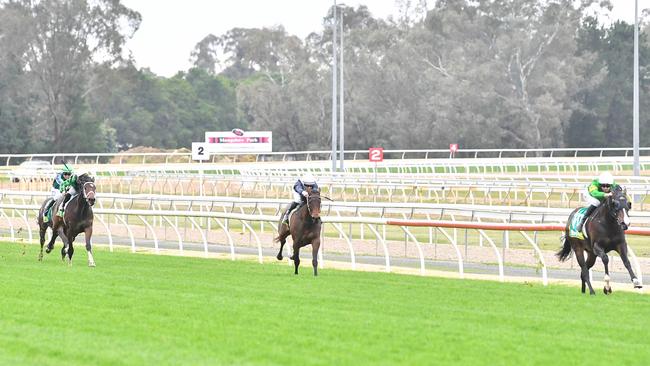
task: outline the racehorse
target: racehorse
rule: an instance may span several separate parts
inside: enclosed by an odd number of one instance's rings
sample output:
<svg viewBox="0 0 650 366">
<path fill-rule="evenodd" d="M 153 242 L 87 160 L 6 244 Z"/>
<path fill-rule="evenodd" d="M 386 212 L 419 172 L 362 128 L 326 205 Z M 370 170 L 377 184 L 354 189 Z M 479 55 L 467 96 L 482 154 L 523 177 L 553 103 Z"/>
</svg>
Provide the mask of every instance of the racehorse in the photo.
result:
<svg viewBox="0 0 650 366">
<path fill-rule="evenodd" d="M 65 209 L 63 218 L 52 214 L 52 219 L 45 223 L 43 221 L 43 216 L 45 208 L 51 198 L 46 199 L 39 210 L 38 223 L 40 230 L 40 243 L 41 247 L 38 261 L 42 261 L 43 255 L 43 249 L 46 231 L 48 227 L 52 229 L 52 236 L 46 248 L 46 253 L 50 253 L 53 249 L 55 240 L 59 236 L 65 244 L 61 250 L 62 260 L 68 257 L 68 264 L 71 265 L 74 251 L 73 242 L 78 234 L 83 232 L 85 236 L 86 248 L 88 255 L 88 265 L 94 268 L 95 262 L 92 253 L 91 241 L 93 221 L 93 214 L 92 207 L 95 202 L 96 187 L 93 178 L 86 174 L 82 174 L 77 179 L 78 194 L 70 198 Z M 53 204 L 51 209 L 53 213 L 58 211 L 64 196 L 62 196 Z"/>
<path fill-rule="evenodd" d="M 293 255 L 289 258 L 294 261 L 295 273 L 297 275 L 300 262 L 299 251 L 301 247 L 312 244 L 312 262 L 314 273 L 314 277 L 318 275 L 317 269 L 318 265 L 318 253 L 320 246 L 321 220 L 320 218 L 321 200 L 319 191 L 311 191 L 306 198 L 307 202 L 292 213 L 290 219 L 289 226 L 283 223 L 281 218 L 278 227 L 278 236 L 273 240 L 281 244 L 277 259 L 282 261 L 283 257 L 282 252 L 288 236 L 291 235 L 293 244 Z"/>
<path fill-rule="evenodd" d="M 628 228 L 629 220 L 627 212 L 632 208 L 625 190 L 618 186 L 613 192 L 612 196 L 607 197 L 598 207 L 593 214 L 591 219 L 588 219 L 584 226 L 588 235 L 583 240 L 570 235 L 570 229 L 574 217 L 580 210 L 581 214 L 584 208 L 579 208 L 573 211 L 569 217 L 565 230 L 563 241 L 563 246 L 556 254 L 560 261 L 564 261 L 570 257 L 572 249 L 581 268 L 581 291 L 585 294 L 585 283 L 589 288 L 590 294 L 595 295 L 589 277 L 589 269 L 594 265 L 596 258 L 600 257 L 604 265 L 605 271 L 604 279 L 605 283 L 604 290 L 605 295 L 611 293 L 610 279 L 608 265 L 609 259 L 607 253 L 614 250 L 618 253 L 625 267 L 628 271 L 635 288 L 642 288 L 641 283 L 632 270 L 628 257 L 628 253 L 624 230 Z M 587 259 L 583 258 L 585 250 L 587 254 Z"/>
</svg>

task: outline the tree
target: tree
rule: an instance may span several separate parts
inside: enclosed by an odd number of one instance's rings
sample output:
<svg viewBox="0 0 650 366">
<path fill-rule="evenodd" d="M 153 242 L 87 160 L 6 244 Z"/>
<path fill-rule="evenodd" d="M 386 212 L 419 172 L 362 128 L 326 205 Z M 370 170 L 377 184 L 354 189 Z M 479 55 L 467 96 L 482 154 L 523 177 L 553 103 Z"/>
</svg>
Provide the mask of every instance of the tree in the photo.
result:
<svg viewBox="0 0 650 366">
<path fill-rule="evenodd" d="M 34 119 L 45 122 L 35 127 L 45 132 L 43 137 L 51 139 L 54 149 L 58 151 L 73 149 L 76 145 L 64 145 L 65 133 L 80 122 L 73 118 L 84 115 L 85 98 L 93 89 L 102 86 L 93 84 L 89 72 L 93 62 L 113 63 L 121 59 L 122 47 L 127 36 L 121 32 L 125 26 L 131 31 L 136 31 L 140 22 L 140 15 L 122 5 L 119 0 L 96 0 L 92 1 L 78 0 L 15 0 L 7 3 L 3 10 L 11 9 L 15 14 L 20 15 L 25 26 L 23 31 L 26 36 L 25 50 L 19 56 L 28 69 L 30 75 L 33 79 L 33 89 L 38 99 L 33 113 L 40 117 Z M 96 123 L 97 118 L 89 118 L 85 123 Z"/>
</svg>

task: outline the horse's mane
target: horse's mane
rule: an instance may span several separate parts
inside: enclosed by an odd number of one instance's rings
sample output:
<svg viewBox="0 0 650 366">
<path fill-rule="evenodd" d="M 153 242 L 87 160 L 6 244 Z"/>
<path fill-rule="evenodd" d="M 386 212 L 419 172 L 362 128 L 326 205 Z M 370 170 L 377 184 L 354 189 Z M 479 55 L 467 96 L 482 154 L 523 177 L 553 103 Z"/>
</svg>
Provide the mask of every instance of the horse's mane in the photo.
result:
<svg viewBox="0 0 650 366">
<path fill-rule="evenodd" d="M 78 175 L 77 182 L 81 185 L 82 185 L 88 182 L 93 182 L 95 181 L 94 177 L 91 177 L 88 173 L 84 173 L 79 176 Z"/>
</svg>

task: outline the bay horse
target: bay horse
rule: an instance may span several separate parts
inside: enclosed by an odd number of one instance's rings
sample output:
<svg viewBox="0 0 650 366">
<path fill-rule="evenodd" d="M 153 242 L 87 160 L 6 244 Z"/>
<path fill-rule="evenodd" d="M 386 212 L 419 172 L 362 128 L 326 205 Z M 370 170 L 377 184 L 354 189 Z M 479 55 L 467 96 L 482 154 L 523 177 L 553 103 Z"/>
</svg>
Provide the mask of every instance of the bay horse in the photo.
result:
<svg viewBox="0 0 650 366">
<path fill-rule="evenodd" d="M 570 257 L 572 249 L 581 268 L 581 290 L 584 294 L 586 284 L 591 295 L 595 295 L 589 277 L 589 270 L 595 263 L 597 257 L 601 258 L 605 269 L 604 283 L 604 294 L 612 293 L 608 266 L 609 260 L 607 253 L 613 250 L 618 253 L 625 267 L 628 271 L 635 288 L 642 288 L 642 285 L 632 270 L 628 256 L 627 244 L 624 231 L 628 228 L 629 218 L 627 212 L 632 208 L 625 190 L 618 186 L 612 191 L 612 196 L 607 197 L 597 208 L 590 219 L 584 224 L 587 234 L 584 240 L 570 235 L 573 218 L 578 212 L 582 213 L 585 208 L 578 208 L 572 212 L 566 225 L 563 241 L 563 246 L 556 254 L 560 261 L 564 261 Z M 585 261 L 584 251 L 588 253 Z"/>
<path fill-rule="evenodd" d="M 58 211 L 65 195 L 61 196 L 52 206 L 52 219 L 45 223 L 43 219 L 44 210 L 51 198 L 46 199 L 43 203 L 39 211 L 38 218 L 38 223 L 40 231 L 40 246 L 39 261 L 42 261 L 45 236 L 48 227 L 52 229 L 52 236 L 46 248 L 46 253 L 50 253 L 54 247 L 54 243 L 57 237 L 61 237 L 64 245 L 61 250 L 62 260 L 68 259 L 68 264 L 71 265 L 74 252 L 73 243 L 77 235 L 83 232 L 85 237 L 86 244 L 86 248 L 88 255 L 88 265 L 94 268 L 95 262 L 92 253 L 91 241 L 93 222 L 93 214 L 92 207 L 95 202 L 96 187 L 94 182 L 94 178 L 86 174 L 82 174 L 77 179 L 75 188 L 78 193 L 74 197 L 70 198 L 66 206 L 63 218 L 53 214 Z"/>
<path fill-rule="evenodd" d="M 286 238 L 291 234 L 293 245 L 293 255 L 289 258 L 294 261 L 295 273 L 297 275 L 300 262 L 299 253 L 301 247 L 312 244 L 312 261 L 314 276 L 318 276 L 318 253 L 320 246 L 321 222 L 320 216 L 321 202 L 320 192 L 316 190 L 308 190 L 308 195 L 306 198 L 306 204 L 302 205 L 291 214 L 290 221 L 288 226 L 282 222 L 282 214 L 278 228 L 278 235 L 273 241 L 280 242 L 281 246 L 277 257 L 278 261 L 283 259 L 283 248 L 286 242 Z"/>
</svg>

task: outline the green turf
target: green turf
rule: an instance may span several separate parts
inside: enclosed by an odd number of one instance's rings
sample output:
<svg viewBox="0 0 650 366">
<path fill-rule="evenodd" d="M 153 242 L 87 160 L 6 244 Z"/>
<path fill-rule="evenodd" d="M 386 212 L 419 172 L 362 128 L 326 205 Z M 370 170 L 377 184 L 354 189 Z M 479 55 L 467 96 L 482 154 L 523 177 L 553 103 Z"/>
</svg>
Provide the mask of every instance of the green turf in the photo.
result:
<svg viewBox="0 0 650 366">
<path fill-rule="evenodd" d="M 452 364 L 475 365 L 642 365 L 650 363 L 650 296 L 615 291 L 613 295 L 584 296 L 574 287 L 515 284 L 322 269 L 319 278 L 311 275 L 310 260 L 304 260 L 300 276 L 293 276 L 291 266 L 283 264 L 145 255 L 96 249 L 97 268 L 87 268 L 85 250 L 79 245 L 72 268 L 62 264 L 55 251 L 41 263 L 36 262 L 37 246 L 0 243 L 0 365 L 363 365 L 370 364 L 437 365 Z"/>
</svg>

